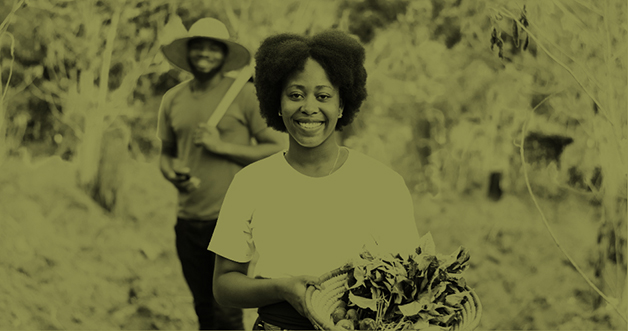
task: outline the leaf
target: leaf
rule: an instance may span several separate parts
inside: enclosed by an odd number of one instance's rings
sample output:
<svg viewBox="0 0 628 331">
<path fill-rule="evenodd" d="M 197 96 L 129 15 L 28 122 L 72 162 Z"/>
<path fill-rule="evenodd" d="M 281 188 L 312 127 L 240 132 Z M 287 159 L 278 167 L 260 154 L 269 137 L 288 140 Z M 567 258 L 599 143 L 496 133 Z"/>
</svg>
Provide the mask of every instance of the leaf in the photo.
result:
<svg viewBox="0 0 628 331">
<path fill-rule="evenodd" d="M 381 289 L 376 287 L 372 287 L 370 288 L 371 290 L 372 298 L 376 299 L 381 298 L 382 294 L 381 296 L 382 292 Z"/>
<path fill-rule="evenodd" d="M 414 323 L 413 328 L 416 330 L 423 330 L 427 329 L 430 325 L 428 321 L 420 319 L 418 321 Z"/>
<path fill-rule="evenodd" d="M 370 261 L 374 259 L 373 255 L 368 251 L 363 251 L 365 252 L 360 253 L 360 257 L 364 260 Z"/>
<path fill-rule="evenodd" d="M 415 289 L 417 288 L 415 286 L 410 280 L 406 279 L 401 279 L 401 280 L 394 284 L 394 285 L 391 291 L 393 294 L 397 294 L 399 299 L 406 299 L 408 300 L 413 298 L 413 294 Z"/>
<path fill-rule="evenodd" d="M 444 315 L 442 314 L 438 316 L 433 319 L 446 325 L 448 325 L 455 316 L 455 314 L 446 314 Z"/>
<path fill-rule="evenodd" d="M 427 270 L 430 266 L 434 266 L 435 263 L 437 263 L 436 257 L 431 255 L 423 255 L 421 256 L 420 256 L 417 262 L 417 264 L 418 270 L 423 271 Z"/>
<path fill-rule="evenodd" d="M 373 311 L 377 311 L 377 301 L 378 300 L 354 295 L 352 292 L 349 292 L 349 300 L 359 307 L 365 309 L 370 309 Z"/>
<path fill-rule="evenodd" d="M 442 315 L 445 315 L 452 314 L 461 309 L 462 308 L 456 308 L 448 306 L 442 303 L 437 303 L 435 309 L 438 312 Z"/>
<path fill-rule="evenodd" d="M 419 239 L 419 243 L 417 251 L 417 254 L 436 255 L 436 251 L 435 244 L 432 237 L 431 232 L 428 232 Z"/>
<path fill-rule="evenodd" d="M 348 289 L 353 289 L 358 287 L 362 285 L 364 285 L 365 277 L 365 271 L 363 266 L 358 266 L 354 268 L 354 270 L 353 275 L 356 280 L 356 283 Z"/>
<path fill-rule="evenodd" d="M 462 300 L 466 297 L 466 292 L 461 292 L 463 293 L 451 294 L 447 296 L 446 295 L 445 301 L 447 305 L 454 306 L 461 304 Z"/>
<path fill-rule="evenodd" d="M 434 289 L 432 289 L 434 298 L 438 298 L 446 289 L 447 287 L 447 282 L 440 282 Z"/>
<path fill-rule="evenodd" d="M 412 316 L 417 315 L 423 306 L 423 305 L 418 302 L 420 301 L 414 301 L 407 304 L 398 306 L 399 309 L 404 316 Z"/>
<path fill-rule="evenodd" d="M 447 330 L 447 328 L 443 328 L 436 325 L 430 325 L 430 326 L 424 329 L 421 330 L 424 331 L 440 331 Z"/>
<path fill-rule="evenodd" d="M 468 262 L 470 258 L 470 255 L 465 247 L 461 246 L 458 252 L 456 261 L 451 264 L 451 265 L 447 267 L 447 272 L 452 273 L 460 273 L 465 270 L 468 266 Z"/>
<path fill-rule="evenodd" d="M 447 276 L 450 282 L 454 284 L 460 288 L 460 289 L 464 289 L 466 286 L 466 281 L 464 277 L 460 274 L 452 273 L 448 273 Z"/>
<path fill-rule="evenodd" d="M 457 260 L 459 254 L 462 248 L 462 246 L 461 246 L 455 251 L 449 255 L 440 254 L 438 255 L 437 256 L 439 262 L 439 266 L 445 269 L 446 269 Z"/>
</svg>

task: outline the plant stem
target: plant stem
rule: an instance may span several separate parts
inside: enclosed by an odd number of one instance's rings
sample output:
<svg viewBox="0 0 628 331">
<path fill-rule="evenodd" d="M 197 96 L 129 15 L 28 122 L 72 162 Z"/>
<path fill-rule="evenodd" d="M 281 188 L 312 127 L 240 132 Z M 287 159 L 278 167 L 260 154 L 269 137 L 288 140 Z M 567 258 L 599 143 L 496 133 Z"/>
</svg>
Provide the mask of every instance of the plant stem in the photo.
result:
<svg viewBox="0 0 628 331">
<path fill-rule="evenodd" d="M 24 4 L 25 0 L 19 0 L 16 5 L 14 5 L 11 11 L 5 18 L 1 24 L 0 22 L 0 32 L 1 34 L 3 30 L 8 24 L 10 19 L 20 7 Z"/>
<path fill-rule="evenodd" d="M 526 166 L 525 155 L 524 150 L 525 136 L 529 119 L 524 122 L 521 135 L 520 156 L 521 157 L 525 180 L 528 191 L 535 205 L 541 216 L 543 222 L 550 235 L 555 243 L 561 251 L 587 283 L 592 288 L 611 306 L 612 306 L 624 321 L 628 322 L 626 318 L 615 304 L 611 302 L 609 298 L 589 279 L 561 245 L 558 240 L 548 222 L 533 192 L 532 191 Z M 548 96 L 539 103 L 535 107 L 531 112 L 530 117 L 531 118 L 538 107 L 552 96 Z"/>
<path fill-rule="evenodd" d="M 4 100 L 9 89 L 9 85 L 12 77 L 15 58 L 14 53 L 15 40 L 13 35 L 8 32 L 4 32 L 11 37 L 11 45 L 10 49 L 11 61 L 9 69 L 9 75 L 6 84 L 5 88 L 0 99 L 0 102 L 4 102 Z M 1 34 L 0 37 L 2 36 Z"/>
<path fill-rule="evenodd" d="M 606 109 L 598 100 L 588 88 L 586 88 L 582 82 L 575 74 L 565 63 L 561 61 L 541 43 L 537 36 L 534 34 L 519 21 L 515 15 L 506 9 L 501 8 L 501 12 L 514 21 L 521 28 L 527 33 L 529 37 L 533 39 L 542 50 L 553 60 L 567 71 L 576 81 L 584 91 L 596 104 L 601 114 L 614 126 L 615 125 L 611 122 L 606 113 Z M 557 48 L 560 49 L 557 45 L 550 41 L 551 44 Z M 595 80 L 591 78 L 592 79 L 595 83 Z"/>
</svg>

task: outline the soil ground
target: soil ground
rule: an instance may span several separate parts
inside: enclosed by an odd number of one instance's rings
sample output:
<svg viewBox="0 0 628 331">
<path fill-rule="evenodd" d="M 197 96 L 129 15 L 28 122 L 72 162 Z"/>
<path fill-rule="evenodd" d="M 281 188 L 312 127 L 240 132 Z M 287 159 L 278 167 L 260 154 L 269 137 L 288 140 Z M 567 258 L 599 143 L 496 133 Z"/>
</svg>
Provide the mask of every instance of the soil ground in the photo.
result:
<svg viewBox="0 0 628 331">
<path fill-rule="evenodd" d="M 191 296 L 183 279 L 174 245 L 175 191 L 161 176 L 155 164 L 133 161 L 123 172 L 125 186 L 119 189 L 115 211 L 107 213 L 75 186 L 73 165 L 54 157 L 33 163 L 11 158 L 0 167 L 0 263 L 0 329 L 30 330 L 37 329 L 197 329 Z M 469 284 L 479 295 L 484 309 L 480 329 L 555 329 L 568 330 L 625 329 L 625 325 L 612 310 L 603 305 L 596 310 L 592 306 L 597 297 L 556 247 L 528 196 L 504 196 L 496 202 L 487 199 L 484 194 L 435 199 L 429 196 L 415 196 L 415 207 L 418 226 L 422 233 L 432 232 L 438 253 L 451 253 L 461 244 L 470 250 L 471 266 L 465 273 Z M 596 236 L 599 216 L 597 207 L 578 197 L 568 195 L 562 199 L 541 200 L 541 205 L 561 243 L 589 276 L 593 276 L 592 262 L 596 253 Z M 249 330 L 256 315 L 254 310 L 245 310 L 245 324 Z"/>
</svg>

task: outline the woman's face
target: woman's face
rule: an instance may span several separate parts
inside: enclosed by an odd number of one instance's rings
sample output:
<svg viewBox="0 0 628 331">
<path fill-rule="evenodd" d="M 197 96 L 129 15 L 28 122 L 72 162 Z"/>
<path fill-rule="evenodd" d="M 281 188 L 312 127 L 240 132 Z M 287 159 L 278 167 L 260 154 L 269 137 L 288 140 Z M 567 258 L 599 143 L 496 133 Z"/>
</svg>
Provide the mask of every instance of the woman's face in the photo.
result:
<svg viewBox="0 0 628 331">
<path fill-rule="evenodd" d="M 306 61 L 304 70 L 296 73 L 288 79 L 281 98 L 281 110 L 283 121 L 292 140 L 304 147 L 316 147 L 327 141 L 334 132 L 339 117 L 342 113 L 341 102 L 338 89 L 329 80 L 325 71 L 319 63 L 310 58 Z"/>
<path fill-rule="evenodd" d="M 223 49 L 219 43 L 209 39 L 200 38 L 191 41 L 188 48 L 188 54 L 191 65 L 200 73 L 208 73 L 219 68 L 223 63 L 225 56 Z"/>
</svg>

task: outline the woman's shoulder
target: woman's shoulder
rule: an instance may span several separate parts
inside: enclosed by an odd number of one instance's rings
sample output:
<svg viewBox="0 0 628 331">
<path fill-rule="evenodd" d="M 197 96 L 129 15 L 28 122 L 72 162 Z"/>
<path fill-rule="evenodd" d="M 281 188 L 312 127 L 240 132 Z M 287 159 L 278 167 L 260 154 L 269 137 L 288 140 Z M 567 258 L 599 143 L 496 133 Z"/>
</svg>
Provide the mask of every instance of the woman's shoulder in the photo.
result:
<svg viewBox="0 0 628 331">
<path fill-rule="evenodd" d="M 246 166 L 239 171 L 236 176 L 241 177 L 247 177 L 264 178 L 259 176 L 264 176 L 268 177 L 270 174 L 281 171 L 284 160 L 283 155 L 284 151 L 280 151 L 267 157 L 254 162 Z"/>
<path fill-rule="evenodd" d="M 400 178 L 401 176 L 393 169 L 379 160 L 362 152 L 349 148 L 350 156 L 352 160 L 351 164 L 355 171 L 365 172 L 379 176 L 382 176 L 386 178 L 394 177 L 395 178 Z"/>
</svg>

